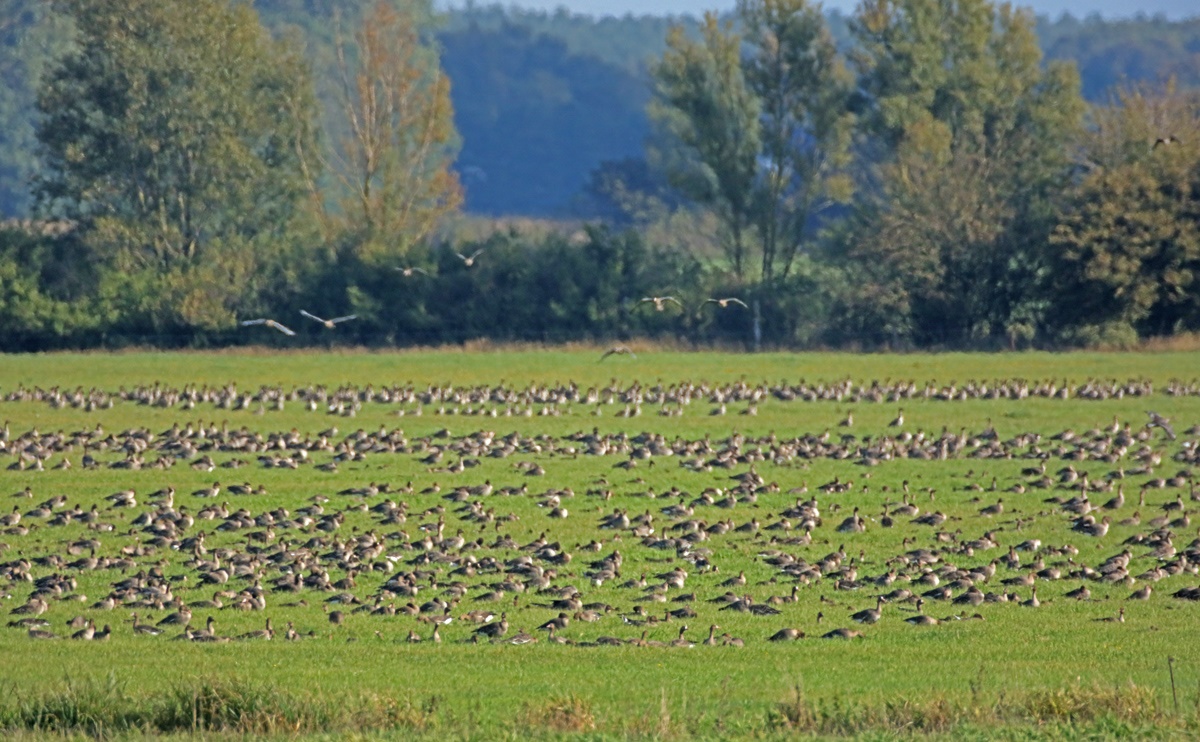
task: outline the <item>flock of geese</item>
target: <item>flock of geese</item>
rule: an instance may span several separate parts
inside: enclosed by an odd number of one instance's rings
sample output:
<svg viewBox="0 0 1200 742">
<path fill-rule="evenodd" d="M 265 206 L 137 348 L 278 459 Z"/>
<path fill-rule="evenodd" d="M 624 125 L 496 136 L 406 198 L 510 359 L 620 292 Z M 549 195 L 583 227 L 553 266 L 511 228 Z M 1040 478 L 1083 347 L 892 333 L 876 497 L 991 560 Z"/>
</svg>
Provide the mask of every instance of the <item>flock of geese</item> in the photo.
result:
<svg viewBox="0 0 1200 742">
<path fill-rule="evenodd" d="M 173 387 L 157 383 L 110 390 L 19 385 L 2 396 L 6 402 L 41 402 L 53 408 L 98 412 L 122 403 L 189 411 L 206 404 L 219 411 L 252 409 L 261 413 L 282 411 L 295 404 L 308 411 L 351 417 L 376 405 L 395 415 L 423 415 L 427 409 L 437 415 L 520 416 L 566 416 L 581 407 L 601 416 L 605 407 L 620 407 L 614 414 L 624 418 L 641 416 L 644 406 L 657 406 L 660 416 L 678 416 L 694 405 L 709 403 L 709 414 L 720 414 L 728 404 L 744 404 L 741 414 L 754 415 L 759 404 L 776 403 L 902 404 L 908 401 L 954 402 L 986 400 L 1078 400 L 1099 401 L 1129 397 L 1148 398 L 1161 394 L 1169 398 L 1200 396 L 1200 382 L 1171 381 L 1157 393 L 1153 384 L 1143 379 L 1117 380 L 1090 379 L 1082 383 L 1056 380 L 1001 379 L 918 383 L 912 380 L 857 382 L 851 379 L 834 382 L 785 381 L 761 383 L 689 381 L 647 384 L 637 380 L 621 385 L 615 378 L 606 385 L 532 384 L 522 387 L 500 384 L 462 386 L 450 384 L 418 386 L 414 384 L 324 386 L 263 386 L 247 391 L 234 384 Z M 635 355 L 627 346 L 616 346 L 602 355 Z M 840 428 L 853 427 L 855 414 L 852 407 L 841 421 Z M 893 422 L 904 423 L 903 410 Z"/>
<path fill-rule="evenodd" d="M 289 336 L 295 336 L 296 332 L 279 321 L 269 318 L 259 318 L 240 321 L 240 326 L 265 326 Z M 649 296 L 638 301 L 637 305 L 651 304 L 656 311 L 663 312 L 670 303 L 684 309 L 682 302 L 674 296 Z M 328 330 L 334 330 L 339 323 L 357 319 L 357 315 L 350 315 L 329 319 L 324 319 L 302 309 L 299 314 L 319 323 Z M 713 304 L 722 309 L 733 307 L 750 308 L 743 300 L 735 297 L 709 298 L 700 305 L 701 308 L 709 304 Z M 480 248 L 468 256 L 453 250 L 455 256 L 469 269 L 475 266 L 485 249 Z M 406 278 L 411 278 L 419 275 L 430 277 L 429 272 L 417 266 L 397 266 L 393 268 Z M 633 355 L 627 348 L 615 352 Z"/>
<path fill-rule="evenodd" d="M 1080 431 L 999 430 L 991 423 L 927 432 L 901 409 L 888 426 L 857 433 L 851 412 L 834 430 L 752 436 L 586 430 L 565 434 L 440 430 L 414 436 L 392 426 L 309 432 L 191 421 L 111 432 L 95 422 L 67 431 L 0 427 L 0 473 L 11 485 L 11 510 L 0 515 L 0 597 L 10 602 L 8 626 L 38 640 L 165 637 L 195 642 L 371 637 L 394 641 L 657 647 L 740 646 L 756 641 L 857 640 L 894 625 L 929 627 L 1048 607 L 1059 601 L 1112 602 L 1114 609 L 1094 620 L 1114 624 L 1136 621 L 1145 600 L 1200 601 L 1200 538 L 1188 539 L 1190 512 L 1200 500 L 1193 469 L 1200 458 L 1200 425 L 1179 430 L 1158 411 Z M 560 385 L 273 387 L 138 386 L 119 390 L 12 389 L 5 403 L 103 412 L 118 402 L 167 409 L 243 410 L 289 402 L 337 416 L 370 404 L 458 410 L 660 405 L 669 410 L 696 402 L 758 404 L 830 400 L 847 404 L 976 399 L 1105 399 L 1161 395 L 1147 380 L 1069 382 L 1012 380 L 944 384 L 904 381 L 823 383 Z M 917 485 L 888 471 L 902 459 L 939 480 L 938 487 Z M 233 470 L 272 470 L 271 489 Z M 1166 395 L 1193 395 L 1197 385 L 1171 382 Z M 100 484 L 116 476 L 125 482 L 116 492 Z M 707 623 L 707 638 L 688 635 Z"/>
</svg>

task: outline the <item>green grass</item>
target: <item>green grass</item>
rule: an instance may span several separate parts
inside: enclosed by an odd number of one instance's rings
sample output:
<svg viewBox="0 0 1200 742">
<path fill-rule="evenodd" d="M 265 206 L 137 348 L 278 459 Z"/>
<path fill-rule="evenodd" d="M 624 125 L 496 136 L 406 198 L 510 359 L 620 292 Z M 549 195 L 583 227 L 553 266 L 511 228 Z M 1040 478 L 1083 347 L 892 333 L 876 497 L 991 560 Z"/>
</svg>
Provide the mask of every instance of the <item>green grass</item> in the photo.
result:
<svg viewBox="0 0 1200 742">
<path fill-rule="evenodd" d="M 718 610 L 704 599 L 726 592 L 719 582 L 743 570 L 756 600 L 789 593 L 792 583 L 756 556 L 768 544 L 762 540 L 732 533 L 704 542 L 721 572 L 704 574 L 691 567 L 686 589 L 699 596 L 687 636 L 698 643 L 712 622 L 745 641 L 746 647 L 655 648 L 473 645 L 462 621 L 443 629 L 443 645 L 404 643 L 410 628 L 428 639 L 429 627 L 406 616 L 349 615 L 341 627 L 331 627 L 321 607 L 327 593 L 269 594 L 267 611 L 196 610 L 194 626 L 213 614 L 219 633 L 236 636 L 272 617 L 279 631 L 291 619 L 305 640 L 206 645 L 131 634 L 128 609 L 106 612 L 87 608 L 133 571 L 80 572 L 76 592 L 87 601 L 55 600 L 46 615 L 57 635 L 79 613 L 114 628 L 109 642 L 31 641 L 21 629 L 0 627 L 3 667 L 0 727 L 101 734 L 80 709 L 105 708 L 104 726 L 128 733 L 190 731 L 184 701 L 210 691 L 218 701 L 198 729 L 221 732 L 332 734 L 348 730 L 476 737 L 555 735 L 767 737 L 789 734 L 1004 734 L 1003 729 L 1037 729 L 1063 737 L 1137 734 L 1191 736 L 1200 699 L 1200 645 L 1192 640 L 1200 606 L 1169 595 L 1198 581 L 1191 573 L 1163 579 L 1149 601 L 1124 601 L 1137 585 L 1091 584 L 1092 602 L 1064 599 L 1079 579 L 1039 583 L 1040 609 L 989 603 L 968 611 L 985 617 L 918 629 L 902 622 L 912 607 L 889 605 L 861 642 L 813 639 L 874 602 L 875 587 L 839 592 L 828 579 L 804 588 L 780 616 L 760 617 Z M 158 433 L 177 423 L 225 423 L 266 434 L 294 429 L 309 435 L 336 424 L 338 441 L 353 431 L 402 428 L 411 443 L 446 427 L 454 439 L 481 430 L 560 439 L 577 431 L 660 432 L 669 440 L 774 435 L 781 439 L 828 430 L 864 438 L 894 433 L 886 424 L 903 406 L 908 432 L 981 431 L 989 420 L 1003 439 L 1029 430 L 1048 435 L 1129 421 L 1136 431 L 1154 408 L 1182 430 L 1200 421 L 1200 398 L 1163 395 L 1168 379 L 1193 379 L 1200 353 L 1100 354 L 911 355 L 653 353 L 598 362 L 593 351 L 442 352 L 261 354 L 151 353 L 10 356 L 0 359 L 0 396 L 19 388 L 129 390 L 139 385 L 282 386 L 493 385 L 642 383 L 914 380 L 918 383 L 1005 379 L 1150 379 L 1157 385 L 1153 397 L 1106 400 L 762 402 L 757 416 L 707 415 L 711 403 L 695 401 L 681 417 L 616 417 L 619 406 L 576 405 L 559 417 L 438 415 L 434 404 L 413 417 L 414 405 L 365 404 L 352 420 L 289 402 L 283 412 L 220 409 L 203 401 L 191 410 L 119 402 L 91 412 L 39 402 L 0 402 L 12 433 L 142 428 Z M 128 522 L 148 507 L 106 511 L 105 495 L 132 486 L 141 496 L 170 483 L 192 512 L 211 502 L 187 494 L 216 480 L 264 485 L 269 495 L 221 498 L 254 514 L 281 507 L 294 511 L 317 493 L 330 496 L 330 511 L 360 501 L 334 492 L 368 483 L 529 485 L 529 497 L 485 497 L 485 506 L 519 517 L 498 529 L 524 544 L 546 531 L 576 557 L 555 583 L 576 585 L 586 597 L 628 612 L 641 592 L 617 587 L 625 579 L 679 565 L 674 552 L 645 548 L 631 535 L 597 530 L 598 516 L 617 507 L 653 512 L 660 531 L 672 522 L 658 509 L 673 502 L 643 496 L 676 486 L 693 496 L 749 468 L 692 473 L 667 456 L 629 471 L 613 468 L 622 455 L 579 456 L 521 451 L 459 474 L 432 472 L 413 454 L 372 454 L 333 473 L 257 467 L 199 472 L 182 463 L 168 471 L 81 470 L 76 447 L 71 471 L 0 471 L 0 514 L 62 493 L 86 510 L 96 503 L 117 531 L 98 535 L 79 523 L 0 536 L 0 563 L 60 552 L 69 541 L 96 535 L 106 557 L 135 540 Z M 1027 538 L 1079 547 L 1075 563 L 1095 566 L 1148 526 L 1114 526 L 1102 540 L 1071 532 L 1069 518 L 1041 501 L 1054 493 L 964 492 L 967 481 L 1013 485 L 1028 459 L 891 460 L 873 468 L 823 458 L 755 468 L 782 490 L 731 510 L 700 506 L 695 518 L 764 521 L 796 500 L 787 489 L 838 478 L 856 482 L 845 495 L 819 495 L 825 521 L 808 547 L 779 547 L 812 563 L 844 543 L 848 556 L 861 558 L 860 577 L 878 575 L 905 546 L 934 548 L 933 529 L 906 524 L 843 535 L 833 529 L 856 506 L 873 519 L 908 480 L 923 510 L 940 509 L 955 518 L 940 529 L 970 539 L 995 529 L 1002 549 L 947 558 L 963 568 L 986 563 Z M 460 526 L 451 503 L 432 495 L 413 495 L 406 524 L 382 527 L 364 513 L 349 512 L 337 539 L 371 529 L 418 538 L 425 509 L 445 505 L 448 536 Z M 141 569 L 159 564 L 186 601 L 212 596 L 178 552 L 163 550 L 139 559 Z M 546 599 L 529 593 L 503 602 L 513 625 L 531 631 L 558 611 L 534 606 Z M 596 624 L 573 623 L 562 634 L 573 639 L 639 636 L 643 628 L 623 625 L 615 612 Z M 615 547 L 625 555 L 621 578 L 593 588 L 582 570 Z M 535 494 L 569 485 L 566 521 L 550 521 Z M 196 522 L 214 546 L 245 550 L 245 532 L 212 533 L 216 522 Z M 389 575 L 363 570 L 351 592 L 366 601 Z M 0 581 L 6 614 L 31 592 L 29 583 Z M 1175 474 L 1181 441 L 1167 446 L 1157 430 L 1152 444 L 1167 453 L 1157 475 Z M 810 638 L 781 646 L 765 639 L 784 625 L 803 629 Z M 455 614 L 490 605 L 472 601 L 496 575 L 479 576 Z M 1143 521 L 1178 492 L 1149 490 Z M 647 628 L 651 639 L 673 640 L 680 621 Z M 1133 512 L 1142 477 L 1130 478 L 1122 518 Z M 976 512 L 1002 495 L 1008 511 L 994 520 Z M 76 722 L 39 725 L 48 703 Z M 1155 565 L 1144 548 L 1134 547 L 1133 575 Z M 585 494 L 603 477 L 615 494 L 610 502 Z M 548 475 L 525 478 L 514 463 L 540 462 Z M 1074 462 L 1097 479 L 1119 464 Z M 940 618 L 963 609 L 929 600 L 925 612 Z M 494 540 L 497 529 L 466 524 L 467 536 Z M 1179 713 L 1173 704 L 1166 657 L 1173 656 Z M 316 535 L 280 530 L 278 537 L 297 545 Z M 1175 531 L 1181 552 L 1196 534 L 1190 527 Z M 1097 623 L 1123 605 L 1126 624 Z M 405 560 L 414 555 L 393 538 L 387 550 Z M 598 555 L 576 547 L 593 539 L 606 542 Z M 847 431 L 836 424 L 852 410 L 856 424 Z M 67 569 L 34 566 L 33 578 Z M 483 549 L 475 554 L 511 558 L 516 553 Z M 8 498 L 29 485 L 33 500 Z M 1001 567 L 987 591 L 1012 574 Z M 1069 462 L 1050 458 L 1050 472 Z M 680 606 L 652 603 L 650 612 Z"/>
</svg>

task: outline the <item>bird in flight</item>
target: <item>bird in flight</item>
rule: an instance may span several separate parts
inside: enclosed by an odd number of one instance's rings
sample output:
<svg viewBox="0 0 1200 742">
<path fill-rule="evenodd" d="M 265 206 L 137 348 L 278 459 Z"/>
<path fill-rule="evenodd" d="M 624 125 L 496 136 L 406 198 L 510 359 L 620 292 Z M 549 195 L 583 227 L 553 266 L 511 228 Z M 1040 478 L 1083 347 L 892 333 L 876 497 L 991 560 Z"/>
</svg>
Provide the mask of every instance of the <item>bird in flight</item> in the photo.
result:
<svg viewBox="0 0 1200 742">
<path fill-rule="evenodd" d="M 413 277 L 417 273 L 427 276 L 429 276 L 428 272 L 419 267 L 412 266 L 410 267 L 395 267 L 395 270 L 400 271 L 405 278 Z"/>
<path fill-rule="evenodd" d="M 676 298 L 672 296 L 666 296 L 662 297 L 646 297 L 640 300 L 639 304 L 643 304 L 649 302 L 653 303 L 655 310 L 660 312 L 664 311 L 665 307 L 668 302 L 672 302 L 681 307 L 683 307 L 682 303 Z"/>
<path fill-rule="evenodd" d="M 330 319 L 324 319 L 316 316 L 304 310 L 300 310 L 301 315 L 321 323 L 328 329 L 334 329 L 335 325 L 339 323 L 351 320 L 356 319 L 358 315 L 351 315 Z"/>
<path fill-rule="evenodd" d="M 469 268 L 473 266 L 476 260 L 483 251 L 482 247 L 469 256 L 465 256 L 455 250 L 455 255 L 464 262 L 465 267 Z"/>
<path fill-rule="evenodd" d="M 1151 149 L 1154 149 L 1160 146 L 1166 146 L 1178 143 L 1180 140 L 1172 135 L 1166 135 L 1166 136 L 1157 138 Z"/>
<path fill-rule="evenodd" d="M 1159 413 L 1152 411 L 1146 411 L 1149 418 L 1148 427 L 1158 427 L 1162 429 L 1170 440 L 1175 441 L 1177 436 L 1171 425 L 1169 420 L 1163 417 Z"/>
<path fill-rule="evenodd" d="M 601 356 L 600 361 L 604 360 L 610 356 L 615 355 L 628 355 L 633 358 L 637 357 L 635 353 L 625 345 L 616 345 L 609 349 Z"/>
<path fill-rule="evenodd" d="M 266 318 L 242 321 L 241 326 L 264 325 L 277 330 L 287 335 L 292 336 L 296 334 L 293 330 L 272 319 Z"/>
<path fill-rule="evenodd" d="M 735 297 L 731 297 L 722 299 L 714 298 L 709 298 L 703 304 L 713 303 L 717 304 L 720 308 L 728 308 L 731 304 L 735 304 L 745 308 L 749 308 L 745 302 Z"/>
</svg>

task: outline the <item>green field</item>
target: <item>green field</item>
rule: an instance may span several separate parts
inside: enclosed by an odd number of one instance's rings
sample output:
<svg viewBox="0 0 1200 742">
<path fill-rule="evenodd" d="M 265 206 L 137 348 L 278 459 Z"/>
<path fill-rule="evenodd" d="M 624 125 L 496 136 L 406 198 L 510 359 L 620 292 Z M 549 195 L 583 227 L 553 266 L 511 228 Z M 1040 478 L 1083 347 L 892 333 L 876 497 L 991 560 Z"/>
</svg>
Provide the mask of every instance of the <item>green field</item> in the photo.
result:
<svg viewBox="0 0 1200 742">
<path fill-rule="evenodd" d="M 383 733 L 485 738 L 582 733 L 620 737 L 769 737 L 790 732 L 996 734 L 1192 737 L 1200 701 L 1200 603 L 1172 595 L 1200 584 L 1188 456 L 1200 418 L 1200 395 L 1167 393 L 1173 381 L 1194 384 L 1200 354 L 843 355 L 644 352 L 600 361 L 597 350 L 257 354 L 144 353 L 7 356 L 0 359 L 0 414 L 8 431 L 0 467 L 0 513 L 19 513 L 20 523 L 0 529 L 0 586 L 6 623 L 38 613 L 10 614 L 44 586 L 48 639 L 30 638 L 27 626 L 0 627 L 4 693 L 0 725 L 12 733 L 185 730 L 188 724 L 162 722 L 170 703 L 211 694 L 255 698 L 271 709 L 192 719 L 198 729 L 274 733 Z M 886 602 L 879 622 L 861 626 L 849 618 L 892 590 L 930 591 L 932 575 L 957 598 L 969 587 L 1011 600 L 968 605 L 926 596 L 923 608 L 939 625 L 912 626 L 913 600 Z M 554 644 L 538 627 L 561 613 L 510 560 L 519 558 L 552 575 L 549 588 L 575 587 L 600 620 L 571 620 Z M 192 608 L 191 629 L 202 630 L 211 615 L 219 642 L 175 641 L 184 627 L 166 625 L 161 636 L 135 635 L 131 614 L 147 625 L 216 592 L 225 608 Z M 1112 520 L 1103 537 L 1079 532 L 1062 502 L 1077 497 L 1085 471 L 1094 518 Z M 796 516 L 790 530 L 770 530 L 784 510 L 815 497 L 821 515 L 806 544 Z M 477 626 L 462 616 L 474 610 L 508 613 L 509 631 L 496 642 L 470 640 Z M 433 624 L 402 610 L 436 599 L 453 602 L 438 645 L 430 641 Z M 759 524 L 757 532 L 712 533 L 685 546 L 683 522 Z M 652 516 L 653 535 L 598 526 L 617 509 Z M 709 602 L 729 590 L 780 612 L 758 616 Z M 71 641 L 75 617 L 112 627 L 108 641 Z M 948 520 L 933 527 L 896 513 L 906 486 L 921 516 L 939 510 Z M 412 572 L 416 594 L 380 593 L 390 578 Z M 743 642 L 745 646 L 704 646 L 712 624 Z M 1084 576 L 1126 549 L 1131 557 L 1125 570 Z M 619 550 L 619 573 L 595 580 L 596 562 Z M 1171 420 L 1178 439 L 1146 426 L 1150 409 Z M 264 467 L 259 457 L 297 459 L 300 447 L 308 456 L 294 468 Z M 1041 607 L 1025 606 L 1033 590 L 1004 580 L 1033 574 Z M 597 638 L 639 639 L 669 646 L 596 646 Z M 293 575 L 328 585 L 281 591 L 281 579 Z M 275 638 L 236 640 L 271 618 Z M 108 496 L 131 488 L 138 504 L 115 508 Z M 173 508 L 151 502 L 151 492 L 175 487 Z M 805 632 L 800 641 L 767 641 L 785 626 Z M 338 494 L 371 484 L 391 484 L 392 493 Z M 758 487 L 730 493 L 748 471 L 762 476 Z M 840 627 L 860 630 L 862 639 L 820 639 Z M 683 588 L 661 586 L 676 567 L 688 572 Z M 542 536 L 560 549 L 540 553 L 522 548 Z M 375 506 L 387 500 L 404 514 L 387 522 Z M 661 400 L 685 384 L 691 389 L 687 404 Z M 203 530 L 204 554 L 178 547 Z M 837 530 L 858 509 L 865 531 Z M 1040 540 L 1009 567 L 1010 547 Z M 799 565 L 788 572 L 767 560 L 782 553 Z M 1052 483 L 1043 489 L 1026 469 L 1041 466 Z M 200 511 L 224 503 L 228 513 L 205 521 Z M 1058 472 L 1069 465 L 1081 478 L 1060 486 Z M 685 623 L 692 648 L 670 646 Z M 1123 507 L 1098 509 L 1124 487 Z M 228 487 L 244 482 L 262 493 L 235 495 Z M 1066 597 L 1083 584 L 1092 592 L 1087 601 Z M 215 499 L 191 494 L 222 482 Z M 507 644 L 522 629 L 538 642 Z M 323 511 L 299 520 L 318 495 Z M 913 559 L 918 548 L 933 556 L 925 568 Z M 690 605 L 695 617 L 662 619 Z M 566 518 L 550 518 L 555 493 Z M 996 562 L 995 575 L 968 574 Z M 980 512 L 1003 498 L 1003 513 Z M 92 607 L 111 594 L 116 608 Z M 155 707 L 155 719 L 128 710 Z M 195 522 L 170 526 L 185 511 Z M 283 640 L 289 621 L 300 638 Z M 844 492 L 818 491 L 835 480 Z M 1128 599 L 1150 585 L 1148 600 Z"/>
</svg>

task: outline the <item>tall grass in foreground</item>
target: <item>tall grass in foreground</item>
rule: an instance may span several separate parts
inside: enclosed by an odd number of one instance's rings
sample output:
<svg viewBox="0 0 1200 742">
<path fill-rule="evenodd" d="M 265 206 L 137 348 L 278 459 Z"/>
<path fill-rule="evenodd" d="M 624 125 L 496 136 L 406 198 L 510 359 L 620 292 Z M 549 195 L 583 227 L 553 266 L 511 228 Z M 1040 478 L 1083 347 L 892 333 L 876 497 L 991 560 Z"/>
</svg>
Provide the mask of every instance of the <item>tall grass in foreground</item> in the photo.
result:
<svg viewBox="0 0 1200 742">
<path fill-rule="evenodd" d="M 988 696 L 976 692 L 966 698 L 903 696 L 876 702 L 844 698 L 810 699 L 799 684 L 764 714 L 754 709 L 740 714 L 726 706 L 714 714 L 711 703 L 696 704 L 696 710 L 672 715 L 664 702 L 637 716 L 604 718 L 587 698 L 572 694 L 524 704 L 511 719 L 488 718 L 489 728 L 480 728 L 475 714 L 461 716 L 445 710 L 436 696 L 419 701 L 379 694 L 305 694 L 240 680 L 202 679 L 147 696 L 132 696 L 112 674 L 104 681 L 65 681 L 60 688 L 30 696 L 11 691 L 0 704 L 0 734 L 102 738 L 138 736 L 214 734 L 260 737 L 342 735 L 459 738 L 485 737 L 542 738 L 570 737 L 643 739 L 736 738 L 780 738 L 798 734 L 837 738 L 868 735 L 933 737 L 967 735 L 976 738 L 1022 736 L 1036 729 L 1037 736 L 1098 738 L 1133 736 L 1193 738 L 1200 733 L 1200 715 L 1195 705 L 1177 713 L 1150 689 L 1130 684 L 1109 688 L 1081 686 Z"/>
</svg>

